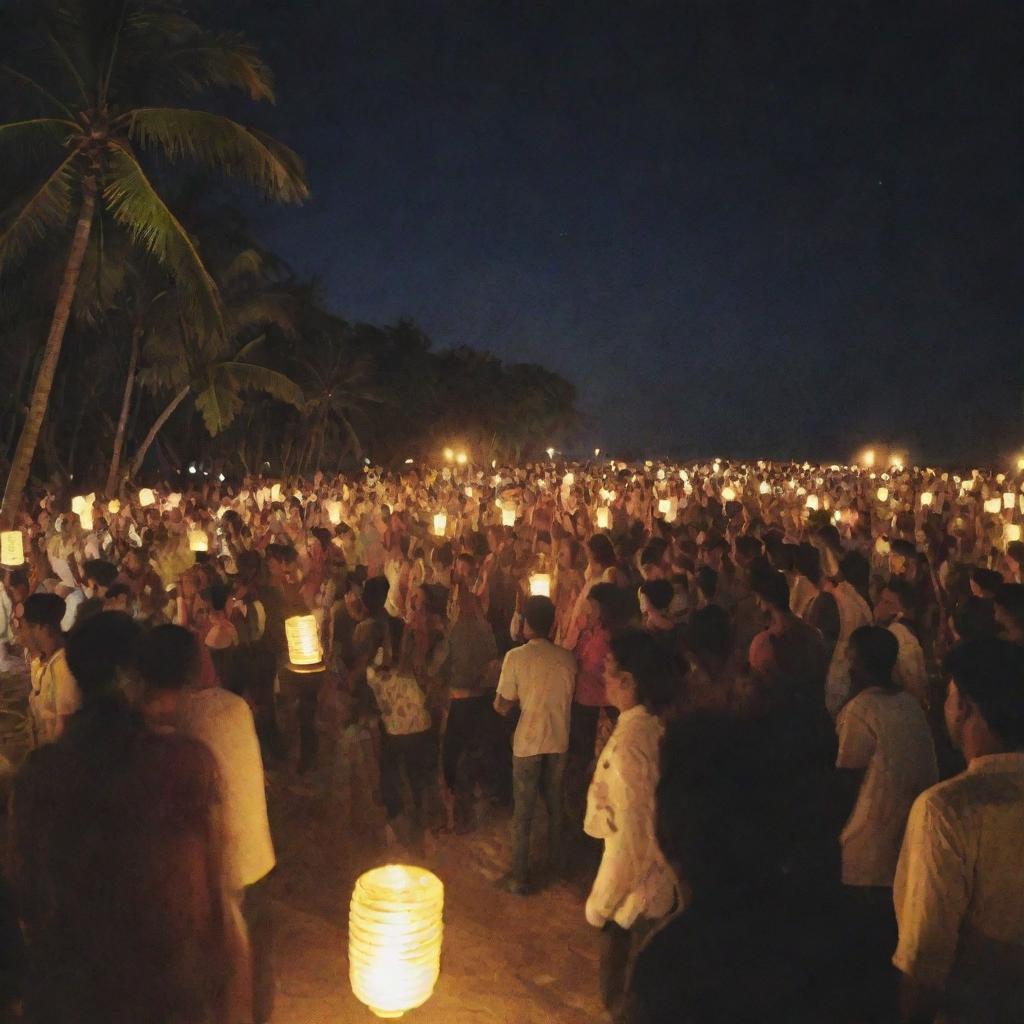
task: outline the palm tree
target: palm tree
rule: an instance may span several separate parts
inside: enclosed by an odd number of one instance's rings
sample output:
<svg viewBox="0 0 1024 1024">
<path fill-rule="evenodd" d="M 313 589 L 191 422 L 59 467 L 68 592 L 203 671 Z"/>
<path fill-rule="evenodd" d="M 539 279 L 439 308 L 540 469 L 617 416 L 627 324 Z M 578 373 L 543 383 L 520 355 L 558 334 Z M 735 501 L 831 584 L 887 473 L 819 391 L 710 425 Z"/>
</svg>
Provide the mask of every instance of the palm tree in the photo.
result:
<svg viewBox="0 0 1024 1024">
<path fill-rule="evenodd" d="M 42 238 L 73 225 L 71 242 L 46 342 L 0 509 L 0 519 L 10 520 L 19 508 L 43 422 L 71 308 L 97 210 L 102 208 L 173 275 L 187 316 L 206 335 L 224 332 L 220 296 L 193 240 L 172 213 L 144 169 L 142 155 L 153 151 L 171 162 L 187 158 L 258 187 L 270 199 L 299 203 L 308 195 L 302 163 L 292 151 L 266 134 L 246 128 L 223 115 L 176 105 L 215 89 L 240 89 L 254 100 L 274 100 L 271 74 L 252 48 L 238 37 L 209 33 L 183 15 L 177 3 L 161 0 L 43 0 L 34 39 L 44 49 L 36 75 L 2 64 L 0 69 L 16 89 L 25 117 L 0 126 L 0 143 L 50 159 L 43 182 L 17 210 L 0 236 L 0 274 Z"/>
</svg>

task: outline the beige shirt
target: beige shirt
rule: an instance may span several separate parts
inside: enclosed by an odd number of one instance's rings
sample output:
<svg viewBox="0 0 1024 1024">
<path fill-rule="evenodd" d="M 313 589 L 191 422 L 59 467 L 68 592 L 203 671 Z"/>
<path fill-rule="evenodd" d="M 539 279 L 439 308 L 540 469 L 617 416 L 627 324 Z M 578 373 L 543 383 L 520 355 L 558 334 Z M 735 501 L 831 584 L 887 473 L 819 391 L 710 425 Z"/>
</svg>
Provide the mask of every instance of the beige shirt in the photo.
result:
<svg viewBox="0 0 1024 1024">
<path fill-rule="evenodd" d="M 671 910 L 676 888 L 674 876 L 655 839 L 655 807 L 659 768 L 659 750 L 664 728 L 660 720 L 640 705 L 621 713 L 597 764 L 589 790 L 584 828 L 588 835 L 604 840 L 602 860 L 585 908 L 588 921 L 598 927 L 611 917 L 622 928 L 630 928 L 639 917 L 660 918 Z"/>
<path fill-rule="evenodd" d="M 900 940 L 893 959 L 895 966 L 921 984 L 944 992 L 947 1006 L 945 1020 L 976 1024 L 993 1020 L 1024 1020 L 1024 753 L 987 755 L 973 759 L 965 772 L 930 789 L 917 798 L 911 811 L 894 884 L 894 897 Z M 996 1016 L 998 1006 L 1004 1007 L 1004 1016 Z"/>
<path fill-rule="evenodd" d="M 908 814 L 915 798 L 938 780 L 935 750 L 928 722 L 919 703 L 906 692 L 889 694 L 873 687 L 860 693 L 841 709 L 836 725 L 839 745 L 836 767 L 866 772 L 853 811 L 841 834 L 843 884 L 857 886 L 892 886 Z"/>
<path fill-rule="evenodd" d="M 239 890 L 261 880 L 276 864 L 268 819 L 262 759 L 251 710 L 242 698 L 224 689 L 212 687 L 188 693 L 182 703 L 179 724 L 181 731 L 204 742 L 214 755 L 220 776 L 225 840 L 225 872 L 230 889 Z"/>
<path fill-rule="evenodd" d="M 888 629 L 896 637 L 899 646 L 897 662 L 893 676 L 906 691 L 922 702 L 927 698 L 928 678 L 924 652 L 918 639 L 906 625 L 898 621 L 890 624 Z"/>
<path fill-rule="evenodd" d="M 31 687 L 29 702 L 36 746 L 50 742 L 57 738 L 60 719 L 75 713 L 81 705 L 81 694 L 77 683 L 68 667 L 64 649 L 60 648 L 44 662 L 40 658 L 33 659 L 31 666 Z"/>
<path fill-rule="evenodd" d="M 513 741 L 513 755 L 518 758 L 553 753 L 563 753 L 568 749 L 570 711 L 576 676 L 576 659 L 572 652 L 543 639 L 532 639 L 527 644 L 510 650 L 504 658 L 497 693 L 507 701 L 519 701 L 521 713 Z"/>
</svg>

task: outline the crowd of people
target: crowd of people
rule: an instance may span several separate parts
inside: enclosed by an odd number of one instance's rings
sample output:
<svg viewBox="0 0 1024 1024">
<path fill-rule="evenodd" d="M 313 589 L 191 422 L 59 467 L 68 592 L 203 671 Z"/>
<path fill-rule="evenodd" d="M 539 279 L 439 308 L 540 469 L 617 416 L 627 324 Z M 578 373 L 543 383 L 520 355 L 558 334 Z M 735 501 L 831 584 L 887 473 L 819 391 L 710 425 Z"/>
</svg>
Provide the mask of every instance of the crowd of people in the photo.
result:
<svg viewBox="0 0 1024 1024">
<path fill-rule="evenodd" d="M 601 460 L 479 466 L 454 456 L 440 464 L 284 481 L 184 473 L 179 483 L 105 498 L 43 491 L 9 528 L 21 535 L 0 587 L 0 665 L 8 707 L 27 696 L 29 755 L 6 754 L 12 781 L 2 994 L 32 1022 L 269 1022 L 274 1008 L 273 909 L 265 888 L 275 862 L 264 788 L 264 766 L 302 774 L 361 757 L 372 783 L 359 798 L 383 804 L 383 842 L 405 857 L 429 859 L 436 832 L 471 832 L 485 803 L 512 807 L 511 861 L 499 887 L 523 899 L 551 884 L 583 884 L 585 919 L 603 934 L 599 988 L 612 1020 L 636 1024 L 778 1021 L 1018 1022 L 1024 1011 L 1024 472 L 711 461 L 686 466 Z M 314 658 L 298 658 L 292 633 L 313 617 Z M 369 752 L 341 741 L 355 732 L 370 738 Z"/>
</svg>

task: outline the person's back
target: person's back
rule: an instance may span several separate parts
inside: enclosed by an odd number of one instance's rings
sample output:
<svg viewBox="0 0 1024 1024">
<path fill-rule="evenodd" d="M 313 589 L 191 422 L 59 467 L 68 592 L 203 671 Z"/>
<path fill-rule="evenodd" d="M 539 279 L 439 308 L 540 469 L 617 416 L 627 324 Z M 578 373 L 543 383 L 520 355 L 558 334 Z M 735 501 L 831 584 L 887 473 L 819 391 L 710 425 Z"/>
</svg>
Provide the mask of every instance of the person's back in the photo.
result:
<svg viewBox="0 0 1024 1024">
<path fill-rule="evenodd" d="M 515 756 L 530 756 L 546 753 L 561 753 L 567 748 L 569 716 L 576 677 L 576 659 L 574 654 L 544 638 L 534 638 L 506 653 L 501 677 L 515 680 L 521 716 L 515 732 L 514 749 Z"/>
</svg>

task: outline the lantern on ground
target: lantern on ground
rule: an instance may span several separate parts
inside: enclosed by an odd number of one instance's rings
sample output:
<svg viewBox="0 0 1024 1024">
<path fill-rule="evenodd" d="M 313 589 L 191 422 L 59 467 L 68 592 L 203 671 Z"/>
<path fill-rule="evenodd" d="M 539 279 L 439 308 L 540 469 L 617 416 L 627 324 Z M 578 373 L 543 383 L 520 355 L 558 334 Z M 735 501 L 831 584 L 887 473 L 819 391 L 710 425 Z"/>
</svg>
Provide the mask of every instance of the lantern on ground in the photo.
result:
<svg viewBox="0 0 1024 1024">
<path fill-rule="evenodd" d="M 433 532 L 435 536 L 443 537 L 446 533 L 447 527 L 447 513 L 440 512 L 433 515 Z"/>
<path fill-rule="evenodd" d="M 290 670 L 300 672 L 309 672 L 320 671 L 323 667 L 323 657 L 316 617 L 312 614 L 293 616 L 284 621 Z"/>
<path fill-rule="evenodd" d="M 516 522 L 516 509 L 513 507 L 506 507 L 508 506 L 502 508 L 502 525 L 505 527 L 514 527 Z"/>
<path fill-rule="evenodd" d="M 138 498 L 140 507 L 145 508 L 150 507 L 156 503 L 156 497 L 154 491 L 149 488 L 144 488 L 139 491 Z"/>
<path fill-rule="evenodd" d="M 190 530 L 188 535 L 189 537 L 189 546 L 191 551 L 195 553 L 204 553 L 208 551 L 209 541 L 206 532 L 202 530 Z"/>
<path fill-rule="evenodd" d="M 550 575 L 546 573 L 536 573 L 531 575 L 529 580 L 530 596 L 537 596 L 550 597 Z"/>
<path fill-rule="evenodd" d="M 394 1019 L 422 1005 L 430 998 L 439 975 L 443 928 L 444 889 L 440 880 L 427 869 L 403 865 L 388 865 L 367 872 L 357 880 L 351 900 L 349 922 L 349 960 L 350 980 L 354 995 L 379 1017 Z"/>
<path fill-rule="evenodd" d="M 15 567 L 24 565 L 25 561 L 24 555 L 23 538 L 20 531 L 5 531 L 0 534 L 0 564 L 6 567 Z"/>
<path fill-rule="evenodd" d="M 610 511 L 608 507 L 602 506 L 597 509 L 596 514 L 596 520 L 597 528 L 602 530 L 610 528 Z"/>
</svg>

